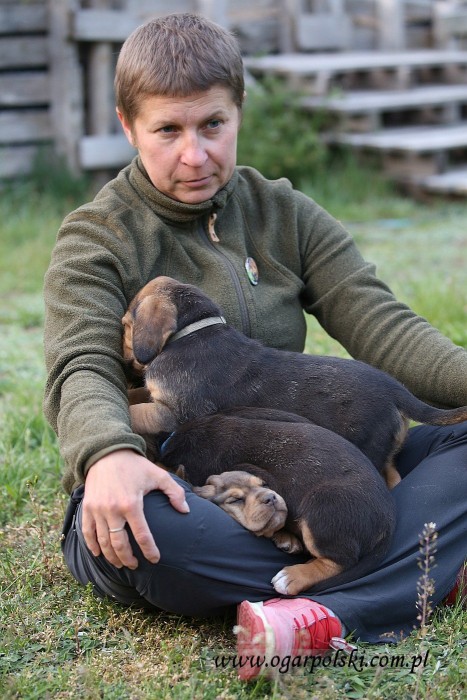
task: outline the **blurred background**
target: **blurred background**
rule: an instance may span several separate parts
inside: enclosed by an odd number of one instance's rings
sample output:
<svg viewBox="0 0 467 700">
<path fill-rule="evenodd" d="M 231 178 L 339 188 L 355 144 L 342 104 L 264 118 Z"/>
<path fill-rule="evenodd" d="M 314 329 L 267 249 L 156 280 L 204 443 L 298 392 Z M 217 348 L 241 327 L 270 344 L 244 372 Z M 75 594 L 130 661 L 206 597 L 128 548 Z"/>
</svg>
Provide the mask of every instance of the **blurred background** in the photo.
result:
<svg viewBox="0 0 467 700">
<path fill-rule="evenodd" d="M 264 151 L 276 143 L 279 155 L 275 160 L 281 174 L 297 179 L 297 168 L 307 171 L 320 160 L 320 147 L 345 146 L 374 163 L 383 172 L 409 190 L 467 195 L 467 1 L 453 0 L 0 0 L 0 179 L 14 179 L 51 166 L 58 158 L 73 175 L 92 174 L 96 186 L 127 163 L 135 154 L 122 135 L 115 115 L 113 91 L 114 66 L 121 44 L 134 28 L 150 18 L 170 12 L 194 11 L 207 16 L 236 33 L 244 55 L 250 99 L 245 114 L 260 109 L 265 115 L 291 107 L 305 136 L 298 153 L 294 142 L 289 146 L 296 155 L 282 156 L 291 135 L 272 124 L 265 143 L 249 136 L 249 119 L 243 129 L 239 158 L 275 177 Z M 260 117 L 252 115 L 255 128 Z"/>
</svg>

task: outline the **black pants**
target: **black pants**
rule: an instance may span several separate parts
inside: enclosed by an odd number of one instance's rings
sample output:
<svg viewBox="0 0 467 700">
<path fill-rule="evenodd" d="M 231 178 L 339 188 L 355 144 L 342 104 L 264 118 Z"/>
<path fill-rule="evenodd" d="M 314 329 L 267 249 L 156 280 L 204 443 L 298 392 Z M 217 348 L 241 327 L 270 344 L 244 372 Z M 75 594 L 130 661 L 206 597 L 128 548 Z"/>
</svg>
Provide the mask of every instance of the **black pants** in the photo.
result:
<svg viewBox="0 0 467 700">
<path fill-rule="evenodd" d="M 91 582 L 97 595 L 109 596 L 126 605 L 131 604 L 193 616 L 207 616 L 223 613 L 245 599 L 257 601 L 278 597 L 269 581 L 284 566 L 305 561 L 304 555 L 289 555 L 278 550 L 270 540 L 259 538 L 247 531 L 217 506 L 193 494 L 189 485 L 177 478 L 186 490 L 191 513 L 182 515 L 172 508 L 164 494 L 154 491 L 144 498 L 145 514 L 161 553 L 160 563 L 152 564 L 143 558 L 134 540 L 132 544 L 139 563 L 137 570 L 117 569 L 102 557 L 94 557 L 85 544 L 81 530 L 81 513 L 82 487 L 73 494 L 68 513 L 63 551 L 68 567 L 76 579 L 84 584 Z M 426 523 L 434 522 L 438 533 L 436 563 L 430 574 L 435 583 L 434 604 L 439 603 L 452 589 L 458 571 L 465 559 L 467 546 L 467 423 L 442 428 L 423 426 L 413 428 L 398 459 L 398 468 L 404 479 L 393 491 L 398 513 L 395 537 L 389 554 L 377 570 L 360 579 L 309 597 L 333 610 L 355 637 L 368 642 L 388 641 L 388 633 L 398 640 L 417 626 L 417 582 L 421 573 L 417 563 L 419 555 L 419 536 Z"/>
</svg>

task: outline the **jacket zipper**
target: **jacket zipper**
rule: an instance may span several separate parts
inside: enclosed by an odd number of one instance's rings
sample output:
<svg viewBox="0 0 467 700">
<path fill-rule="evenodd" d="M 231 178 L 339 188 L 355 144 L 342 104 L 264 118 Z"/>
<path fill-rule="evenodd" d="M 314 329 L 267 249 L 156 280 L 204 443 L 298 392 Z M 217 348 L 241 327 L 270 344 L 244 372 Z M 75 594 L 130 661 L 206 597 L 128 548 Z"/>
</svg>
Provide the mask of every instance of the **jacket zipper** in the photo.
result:
<svg viewBox="0 0 467 700">
<path fill-rule="evenodd" d="M 240 311 L 242 330 L 245 335 L 250 336 L 251 330 L 249 315 L 247 305 L 236 269 L 228 257 L 214 244 L 220 241 L 214 229 L 216 215 L 213 214 L 209 217 L 207 231 L 201 220 L 199 224 L 199 228 L 203 242 L 222 260 L 226 267 L 234 287 L 238 302 Z"/>
</svg>

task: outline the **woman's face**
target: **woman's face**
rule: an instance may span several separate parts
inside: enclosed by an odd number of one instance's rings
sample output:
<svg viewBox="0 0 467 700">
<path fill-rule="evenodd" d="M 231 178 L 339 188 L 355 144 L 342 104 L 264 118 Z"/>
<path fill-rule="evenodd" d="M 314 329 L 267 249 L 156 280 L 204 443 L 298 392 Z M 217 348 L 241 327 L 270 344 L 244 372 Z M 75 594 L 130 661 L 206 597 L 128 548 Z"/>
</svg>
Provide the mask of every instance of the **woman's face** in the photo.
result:
<svg viewBox="0 0 467 700">
<path fill-rule="evenodd" d="M 234 102 L 227 87 L 215 86 L 208 90 L 185 97 L 150 96 L 142 100 L 137 117 L 131 126 L 117 108 L 117 113 L 125 133 L 131 144 L 137 148 L 143 164 L 153 185 L 170 198 L 189 204 L 194 204 L 210 199 L 232 176 L 236 162 L 237 135 L 241 119 L 241 112 Z"/>
</svg>

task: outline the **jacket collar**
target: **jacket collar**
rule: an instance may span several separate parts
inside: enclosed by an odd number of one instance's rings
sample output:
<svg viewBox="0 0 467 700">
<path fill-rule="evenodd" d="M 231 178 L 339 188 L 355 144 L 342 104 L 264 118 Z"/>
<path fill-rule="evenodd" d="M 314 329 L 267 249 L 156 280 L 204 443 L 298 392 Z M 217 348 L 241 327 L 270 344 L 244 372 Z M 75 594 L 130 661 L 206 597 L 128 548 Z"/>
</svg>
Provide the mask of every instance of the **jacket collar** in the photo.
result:
<svg viewBox="0 0 467 700">
<path fill-rule="evenodd" d="M 132 184 L 160 217 L 173 222 L 182 223 L 190 222 L 204 215 L 210 214 L 224 208 L 235 188 L 238 180 L 238 174 L 236 170 L 227 184 L 215 194 L 213 198 L 197 204 L 187 204 L 173 200 L 155 188 L 151 182 L 138 155 L 131 163 L 129 177 Z"/>
</svg>

